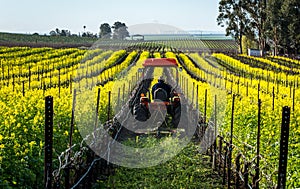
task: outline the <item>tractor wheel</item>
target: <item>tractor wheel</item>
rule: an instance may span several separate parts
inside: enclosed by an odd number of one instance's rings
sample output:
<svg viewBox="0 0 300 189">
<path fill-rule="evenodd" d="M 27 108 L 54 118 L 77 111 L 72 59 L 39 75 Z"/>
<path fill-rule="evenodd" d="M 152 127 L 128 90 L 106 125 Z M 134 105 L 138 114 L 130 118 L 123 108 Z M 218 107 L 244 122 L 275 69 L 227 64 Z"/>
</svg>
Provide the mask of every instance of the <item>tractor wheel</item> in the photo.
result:
<svg viewBox="0 0 300 189">
<path fill-rule="evenodd" d="M 177 128 L 180 121 L 181 115 L 181 105 L 179 104 L 178 106 L 174 107 L 173 108 L 172 125 L 173 123 L 174 128 Z"/>
<path fill-rule="evenodd" d="M 136 120 L 144 122 L 151 116 L 149 115 L 150 113 L 146 106 L 142 104 L 136 104 L 133 109 L 133 115 L 135 119 Z"/>
</svg>

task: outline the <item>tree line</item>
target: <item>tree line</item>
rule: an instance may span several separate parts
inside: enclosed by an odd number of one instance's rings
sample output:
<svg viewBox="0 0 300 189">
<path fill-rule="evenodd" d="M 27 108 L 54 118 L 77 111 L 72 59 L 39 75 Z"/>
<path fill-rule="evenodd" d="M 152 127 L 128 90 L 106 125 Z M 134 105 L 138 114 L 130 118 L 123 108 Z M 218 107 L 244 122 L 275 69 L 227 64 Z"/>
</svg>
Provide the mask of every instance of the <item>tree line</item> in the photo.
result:
<svg viewBox="0 0 300 189">
<path fill-rule="evenodd" d="M 100 31 L 98 35 L 88 31 L 85 31 L 86 30 L 86 26 L 83 26 L 84 32 L 81 35 L 79 34 L 80 37 L 88 37 L 97 38 L 97 37 L 105 39 L 119 39 L 123 40 L 127 37 L 129 37 L 128 26 L 127 28 L 126 24 L 118 21 L 111 26 L 107 23 L 105 23 L 101 24 L 100 28 Z M 63 29 L 61 30 L 57 28 L 56 29 L 49 32 L 50 36 L 79 36 L 76 34 L 71 34 L 71 31 L 66 29 Z"/>
<path fill-rule="evenodd" d="M 239 45 L 240 52 L 242 53 L 243 45 L 256 46 L 261 50 L 265 51 L 268 50 L 272 50 L 275 55 L 280 54 L 299 54 L 300 46 L 300 0 L 225 0 L 219 0 L 219 13 L 217 20 L 218 25 L 226 28 L 226 35 L 232 35 Z M 247 43 L 243 43 L 243 41 L 248 41 Z"/>
<path fill-rule="evenodd" d="M 113 26 L 111 26 L 107 23 L 105 23 L 101 24 L 100 29 L 99 37 L 105 39 L 111 39 L 109 38 L 115 39 L 119 39 L 123 40 L 127 37 L 129 37 L 129 33 L 127 29 L 129 29 L 128 28 L 125 23 L 123 23 L 118 21 L 114 23 Z M 113 28 L 113 32 L 112 34 L 112 30 Z"/>
</svg>

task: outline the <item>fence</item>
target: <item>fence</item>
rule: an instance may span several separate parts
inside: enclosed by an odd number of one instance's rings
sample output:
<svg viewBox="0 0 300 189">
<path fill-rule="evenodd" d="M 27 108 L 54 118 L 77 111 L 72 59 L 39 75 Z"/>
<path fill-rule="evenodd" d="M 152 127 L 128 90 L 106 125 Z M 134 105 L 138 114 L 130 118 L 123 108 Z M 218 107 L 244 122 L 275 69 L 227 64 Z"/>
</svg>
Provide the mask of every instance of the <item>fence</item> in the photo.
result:
<svg viewBox="0 0 300 189">
<path fill-rule="evenodd" d="M 250 161 L 245 155 L 238 151 L 238 147 L 232 143 L 232 138 L 234 137 L 233 133 L 234 105 L 234 96 L 233 94 L 232 110 L 230 141 L 226 141 L 223 136 L 217 135 L 216 137 L 216 131 L 215 122 L 210 122 L 203 124 L 203 123 L 198 126 L 202 129 L 199 129 L 198 137 L 204 137 L 203 131 L 208 133 L 205 138 L 199 139 L 208 144 L 212 144 L 206 152 L 206 154 L 210 156 L 210 160 L 212 167 L 222 178 L 222 183 L 227 186 L 228 189 L 233 187 L 235 188 L 258 189 L 260 180 L 264 177 L 266 177 L 270 184 L 269 188 L 275 188 L 284 189 L 286 185 L 286 178 L 289 134 L 290 114 L 290 107 L 283 107 L 282 112 L 281 138 L 280 141 L 280 153 L 278 165 L 278 181 L 277 185 L 272 181 L 270 177 L 275 175 L 267 175 L 261 172 L 260 161 L 264 160 L 260 153 L 260 114 L 261 102 L 258 103 L 258 131 L 257 138 L 256 155 Z M 247 148 L 255 149 L 255 147 L 245 143 L 242 144 Z M 236 154 L 233 158 L 232 155 L 236 149 Z"/>
</svg>

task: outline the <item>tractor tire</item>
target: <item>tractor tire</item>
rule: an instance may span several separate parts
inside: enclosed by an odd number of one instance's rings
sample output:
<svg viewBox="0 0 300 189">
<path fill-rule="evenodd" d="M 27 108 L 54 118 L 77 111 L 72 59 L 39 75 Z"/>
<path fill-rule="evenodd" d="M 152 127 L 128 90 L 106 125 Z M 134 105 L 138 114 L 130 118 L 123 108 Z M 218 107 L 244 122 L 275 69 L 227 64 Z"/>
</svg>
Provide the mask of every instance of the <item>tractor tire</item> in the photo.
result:
<svg viewBox="0 0 300 189">
<path fill-rule="evenodd" d="M 181 116 L 181 105 L 179 104 L 178 106 L 174 107 L 173 108 L 172 125 L 173 123 L 174 128 L 177 128 L 179 124 Z"/>
<path fill-rule="evenodd" d="M 134 119 L 139 121 L 144 122 L 148 120 L 150 116 L 150 113 L 148 109 L 145 105 L 141 104 L 136 104 L 133 108 L 133 113 Z"/>
</svg>

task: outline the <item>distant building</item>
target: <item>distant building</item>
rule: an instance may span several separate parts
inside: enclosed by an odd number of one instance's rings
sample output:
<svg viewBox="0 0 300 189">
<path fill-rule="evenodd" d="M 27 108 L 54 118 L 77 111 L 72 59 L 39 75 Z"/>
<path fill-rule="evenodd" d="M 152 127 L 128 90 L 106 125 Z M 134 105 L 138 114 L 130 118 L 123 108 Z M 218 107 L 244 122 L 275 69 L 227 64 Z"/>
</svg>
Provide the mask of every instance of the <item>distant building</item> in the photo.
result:
<svg viewBox="0 0 300 189">
<path fill-rule="evenodd" d="M 137 35 L 132 35 L 131 38 L 132 40 L 136 40 L 143 41 L 144 39 L 144 35 L 136 34 Z"/>
<path fill-rule="evenodd" d="M 260 57 L 258 56 L 263 56 L 263 51 L 259 49 L 248 49 L 248 56 L 255 56 Z"/>
</svg>

